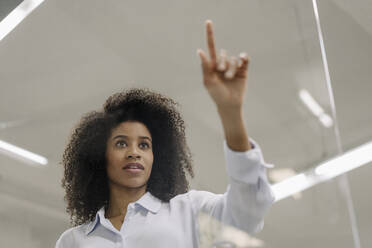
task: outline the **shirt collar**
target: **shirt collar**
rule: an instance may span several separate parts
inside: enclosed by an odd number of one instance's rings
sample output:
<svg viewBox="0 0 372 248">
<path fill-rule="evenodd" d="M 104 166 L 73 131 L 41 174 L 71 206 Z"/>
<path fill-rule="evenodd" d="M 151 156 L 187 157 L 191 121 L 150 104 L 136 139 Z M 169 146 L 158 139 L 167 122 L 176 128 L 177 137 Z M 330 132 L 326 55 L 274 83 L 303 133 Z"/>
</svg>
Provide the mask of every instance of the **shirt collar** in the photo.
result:
<svg viewBox="0 0 372 248">
<path fill-rule="evenodd" d="M 152 212 L 156 214 L 160 209 L 161 205 L 161 200 L 154 196 L 149 192 L 147 191 L 142 197 L 135 202 L 134 203 L 130 203 L 130 205 L 139 205 L 146 209 L 147 210 Z M 100 220 L 105 219 L 105 207 L 103 206 L 98 210 L 94 221 L 90 222 L 87 226 L 85 233 L 87 235 L 91 232 L 100 221 Z"/>
</svg>

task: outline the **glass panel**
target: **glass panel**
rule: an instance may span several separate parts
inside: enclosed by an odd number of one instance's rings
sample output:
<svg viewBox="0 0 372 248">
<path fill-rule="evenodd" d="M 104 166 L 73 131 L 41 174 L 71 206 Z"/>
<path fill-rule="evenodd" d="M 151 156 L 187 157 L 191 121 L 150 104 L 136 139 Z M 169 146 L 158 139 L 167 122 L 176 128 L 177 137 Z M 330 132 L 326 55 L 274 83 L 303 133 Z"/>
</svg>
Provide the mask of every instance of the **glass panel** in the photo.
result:
<svg viewBox="0 0 372 248">
<path fill-rule="evenodd" d="M 255 70 L 260 72 L 256 77 L 250 87 L 254 87 L 252 96 L 248 98 L 246 115 L 250 133 L 261 142 L 266 160 L 275 164 L 276 168 L 269 171 L 269 176 L 272 182 L 278 182 L 299 172 L 311 172 L 311 169 L 322 162 L 335 157 L 338 153 L 335 122 L 332 115 L 332 102 L 327 86 L 324 65 L 319 44 L 318 32 L 314 18 L 314 11 L 311 1 L 305 2 L 283 1 L 279 3 L 261 4 L 261 19 L 255 16 L 246 23 L 261 23 L 265 21 L 270 24 L 270 32 L 265 33 L 267 40 L 272 42 L 271 47 L 267 46 L 264 53 L 259 54 L 254 46 L 250 50 L 255 56 L 252 60 L 252 69 L 255 61 L 264 61 L 261 68 L 256 64 Z M 348 210 L 345 197 L 339 186 L 338 178 L 321 184 L 276 203 L 266 218 L 265 230 L 247 241 L 250 246 L 267 247 L 297 247 L 300 242 L 302 247 L 350 247 L 354 245 L 350 224 Z M 229 227 L 214 229 L 212 240 L 216 243 L 223 237 Z M 221 247 L 235 247 L 232 242 L 221 244 Z M 273 9 L 281 9 L 280 17 L 275 15 Z M 280 30 L 281 36 L 276 35 L 272 30 Z M 208 231 L 202 230 L 206 236 L 211 237 Z M 239 245 L 235 242 L 236 247 L 248 247 L 248 245 Z M 272 58 L 267 59 L 269 53 L 273 54 Z M 277 49 L 274 44 L 280 44 Z M 314 101 L 319 105 L 314 107 Z M 231 241 L 227 237 L 224 241 Z M 260 48 L 266 44 L 264 41 Z M 274 83 L 272 78 L 277 78 Z M 206 247 L 212 247 L 209 243 Z M 240 241 L 244 240 L 243 236 Z"/>
<path fill-rule="evenodd" d="M 343 149 L 346 151 L 364 144 L 372 140 L 372 111 L 369 109 L 372 105 L 372 97 L 371 99 L 372 85 L 371 81 L 372 75 L 372 46 L 371 48 L 372 21 L 370 13 L 372 12 L 372 5 L 370 1 L 357 1 L 353 2 L 343 0 L 339 1 L 319 1 L 319 9 L 326 42 L 328 60 L 332 79 L 332 86 L 334 91 L 342 145 Z M 371 215 L 372 202 L 367 195 L 371 186 L 370 178 L 372 174 L 372 167 L 370 163 L 349 173 L 348 176 L 350 183 L 351 194 L 356 215 L 357 227 L 360 239 L 360 247 L 369 247 L 372 242 L 372 224 L 369 220 Z"/>
<path fill-rule="evenodd" d="M 0 91 L 0 106 L 13 106 L 2 109 L 1 138 L 48 157 L 51 166 L 44 170 L 32 168 L 1 156 L 3 183 L 1 199 L 7 203 L 2 205 L 0 219 L 10 228 L 0 227 L 7 235 L 6 246 L 53 247 L 59 235 L 69 227 L 60 182 L 62 171 L 59 162 L 69 133 L 82 114 L 94 109 L 99 109 L 106 98 L 113 93 L 128 87 L 149 87 L 173 98 L 181 104 L 186 123 L 188 142 L 194 156 L 196 176 L 191 182 L 192 188 L 217 193 L 225 193 L 228 182 L 222 150 L 223 130 L 215 107 L 202 84 L 200 60 L 196 53 L 198 47 L 207 52 L 204 23 L 208 18 L 213 21 L 217 49 L 225 48 L 230 56 L 246 51 L 250 58 L 248 84 L 244 106 L 244 117 L 249 136 L 260 144 L 266 161 L 276 166 L 268 171 L 270 183 L 275 184 L 301 172 L 307 172 L 322 162 L 337 155 L 337 141 L 331 111 L 331 101 L 327 86 L 312 2 L 291 0 L 273 1 L 203 1 L 130 1 L 113 2 L 85 0 L 77 1 L 46 1 L 13 32 L 11 37 L 0 44 L 0 74 L 4 91 Z M 209 218 L 200 221 L 202 246 L 231 247 L 299 247 L 352 247 L 353 243 L 346 202 L 336 180 L 331 180 L 276 202 L 267 215 L 263 231 L 255 235 L 248 235 L 240 230 L 220 225 Z M 372 136 L 368 123 L 370 119 L 369 103 L 370 55 L 368 25 L 359 25 L 359 29 L 349 28 L 360 37 L 361 44 L 347 45 L 354 35 L 339 37 L 343 32 L 339 25 L 341 20 L 353 27 L 344 18 L 342 10 L 355 8 L 344 1 L 337 5 L 323 0 L 319 6 L 335 94 L 342 140 L 345 149 L 361 144 Z M 366 184 L 350 176 L 359 219 L 366 219 L 370 203 L 357 193 Z M 369 244 L 370 223 L 360 221 L 362 244 Z M 345 92 L 356 92 L 346 97 L 354 97 L 352 106 L 349 101 L 343 101 Z M 26 234 L 24 239 L 14 238 L 16 229 Z M 335 51 L 332 43 L 344 44 L 341 50 Z M 212 237 L 212 241 L 203 238 Z"/>
</svg>

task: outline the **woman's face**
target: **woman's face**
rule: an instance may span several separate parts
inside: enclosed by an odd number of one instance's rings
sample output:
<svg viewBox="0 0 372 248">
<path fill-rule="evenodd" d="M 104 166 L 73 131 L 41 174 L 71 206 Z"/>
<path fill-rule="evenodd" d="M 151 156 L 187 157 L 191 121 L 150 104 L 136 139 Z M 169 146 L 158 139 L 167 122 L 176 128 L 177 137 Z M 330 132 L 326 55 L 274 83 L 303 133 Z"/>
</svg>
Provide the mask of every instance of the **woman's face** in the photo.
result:
<svg viewBox="0 0 372 248">
<path fill-rule="evenodd" d="M 107 164 L 106 168 L 109 181 L 109 185 L 115 184 L 119 186 L 132 189 L 146 187 L 146 185 L 151 173 L 153 161 L 152 140 L 151 134 L 145 125 L 140 122 L 132 121 L 124 121 L 112 130 L 111 135 L 107 141 L 106 158 Z M 142 169 L 123 169 L 129 163 L 138 163 L 142 165 Z"/>
</svg>

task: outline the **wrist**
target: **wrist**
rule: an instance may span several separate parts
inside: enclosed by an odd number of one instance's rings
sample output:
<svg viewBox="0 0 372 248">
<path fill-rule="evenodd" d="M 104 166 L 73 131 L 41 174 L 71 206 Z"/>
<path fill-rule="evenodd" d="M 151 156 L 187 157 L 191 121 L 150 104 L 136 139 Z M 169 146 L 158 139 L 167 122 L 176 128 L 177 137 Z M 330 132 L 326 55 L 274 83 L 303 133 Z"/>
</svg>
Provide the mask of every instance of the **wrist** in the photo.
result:
<svg viewBox="0 0 372 248">
<path fill-rule="evenodd" d="M 221 117 L 225 117 L 225 116 L 229 118 L 242 118 L 242 107 L 240 106 L 235 107 L 217 106 L 217 110 L 219 114 Z"/>
</svg>

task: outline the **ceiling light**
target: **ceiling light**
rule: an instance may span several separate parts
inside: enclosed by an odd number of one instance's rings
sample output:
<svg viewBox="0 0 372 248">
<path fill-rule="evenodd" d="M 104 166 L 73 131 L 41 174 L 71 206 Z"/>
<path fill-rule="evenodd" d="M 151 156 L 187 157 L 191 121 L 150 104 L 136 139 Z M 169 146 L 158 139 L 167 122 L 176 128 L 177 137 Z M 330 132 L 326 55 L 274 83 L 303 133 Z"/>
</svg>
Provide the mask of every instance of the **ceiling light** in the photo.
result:
<svg viewBox="0 0 372 248">
<path fill-rule="evenodd" d="M 324 126 L 328 128 L 332 126 L 333 126 L 333 121 L 331 117 L 327 114 L 325 112 L 323 109 L 316 101 L 307 90 L 303 89 L 301 91 L 300 89 L 299 96 L 300 98 L 305 105 L 319 120 Z"/>
<path fill-rule="evenodd" d="M 282 168 L 278 169 L 273 169 L 268 171 L 268 175 L 272 182 L 277 183 L 277 182 L 281 182 L 286 179 L 292 177 L 296 175 L 296 173 L 294 169 L 290 168 Z M 299 192 L 300 193 L 296 193 L 292 194 L 292 197 L 296 199 L 298 199 L 302 198 L 302 194 Z"/>
<path fill-rule="evenodd" d="M 26 150 L 1 140 L 0 141 L 0 152 L 1 152 L 11 157 L 22 160 L 22 161 L 30 163 L 36 163 L 44 165 L 48 164 L 48 160 L 44 157 Z"/>
<path fill-rule="evenodd" d="M 304 173 L 299 174 L 272 185 L 272 189 L 274 193 L 276 200 L 274 201 L 278 201 L 316 185 L 324 181 L 329 180 L 335 177 L 369 163 L 372 162 L 372 142 L 370 142 L 365 144 L 347 152 L 339 156 L 329 160 Z"/>
<path fill-rule="evenodd" d="M 284 198 L 285 198 L 302 191 L 316 184 L 316 181 L 312 178 L 308 176 L 303 173 L 301 173 L 297 175 L 282 181 L 273 185 L 272 188 L 273 191 L 275 196 L 275 201 L 278 201 Z"/>
<path fill-rule="evenodd" d="M 340 156 L 326 162 L 320 165 L 315 168 L 315 172 L 317 175 L 329 178 L 332 178 L 341 174 L 349 171 L 359 167 L 372 161 L 372 141 L 352 150 L 345 153 Z"/>
<path fill-rule="evenodd" d="M 37 7 L 45 0 L 25 0 L 20 4 L 3 19 L 0 23 L 0 41 L 9 33 L 25 18 Z"/>
</svg>

